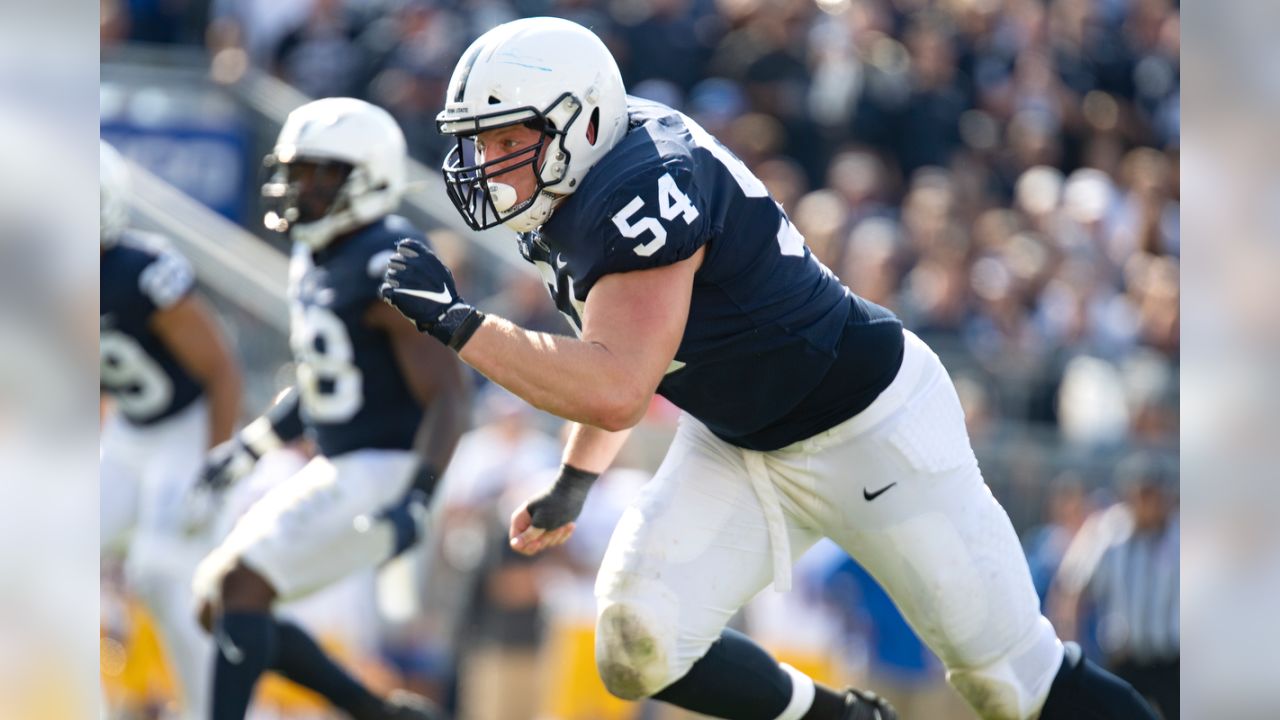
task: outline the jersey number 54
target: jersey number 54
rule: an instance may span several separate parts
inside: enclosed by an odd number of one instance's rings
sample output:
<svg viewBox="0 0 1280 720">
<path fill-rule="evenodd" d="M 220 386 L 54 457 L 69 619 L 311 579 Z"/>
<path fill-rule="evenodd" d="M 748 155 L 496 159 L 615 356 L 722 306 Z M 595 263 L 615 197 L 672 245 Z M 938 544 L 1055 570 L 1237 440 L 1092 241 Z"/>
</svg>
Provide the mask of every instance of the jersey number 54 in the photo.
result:
<svg viewBox="0 0 1280 720">
<path fill-rule="evenodd" d="M 632 217 L 645 205 L 644 200 L 637 195 L 617 213 L 612 217 L 612 221 L 625 238 L 637 238 L 647 231 L 653 235 L 652 239 L 633 248 L 634 253 L 643 257 L 649 257 L 666 244 L 667 232 L 664 226 L 656 218 L 646 215 L 632 221 Z M 686 224 L 690 224 L 699 216 L 699 212 L 689 199 L 678 187 L 670 174 L 666 173 L 658 179 L 658 211 L 663 220 L 670 221 L 680 216 Z"/>
</svg>

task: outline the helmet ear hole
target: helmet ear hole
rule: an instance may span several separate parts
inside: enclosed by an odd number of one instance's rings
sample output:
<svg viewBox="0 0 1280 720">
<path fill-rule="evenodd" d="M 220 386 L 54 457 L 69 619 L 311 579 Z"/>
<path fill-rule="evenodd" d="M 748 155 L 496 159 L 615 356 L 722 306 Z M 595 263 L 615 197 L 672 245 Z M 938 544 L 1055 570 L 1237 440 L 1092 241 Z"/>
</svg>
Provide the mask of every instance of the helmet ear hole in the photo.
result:
<svg viewBox="0 0 1280 720">
<path fill-rule="evenodd" d="M 594 146 L 597 140 L 600 114 L 600 110 L 598 106 L 593 109 L 586 128 L 586 138 L 588 143 Z"/>
</svg>

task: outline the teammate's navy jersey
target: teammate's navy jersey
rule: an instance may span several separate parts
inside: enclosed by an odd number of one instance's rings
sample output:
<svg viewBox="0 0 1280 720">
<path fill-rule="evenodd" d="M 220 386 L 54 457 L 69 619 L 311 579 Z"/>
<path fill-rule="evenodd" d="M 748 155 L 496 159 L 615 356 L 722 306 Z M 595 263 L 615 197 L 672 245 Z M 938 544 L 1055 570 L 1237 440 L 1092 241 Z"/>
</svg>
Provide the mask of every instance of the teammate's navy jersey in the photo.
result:
<svg viewBox="0 0 1280 720">
<path fill-rule="evenodd" d="M 367 325 L 366 316 L 372 304 L 380 301 L 377 294 L 387 264 L 399 239 L 414 238 L 426 242 L 423 234 L 402 217 L 389 216 L 315 253 L 300 243 L 295 243 L 290 268 L 291 344 L 297 368 L 297 383 L 304 422 L 324 455 L 333 456 L 356 449 L 410 449 L 423 414 L 401 372 L 386 332 Z"/>
<path fill-rule="evenodd" d="M 865 408 L 891 381 L 900 365 L 903 341 L 900 322 L 887 310 L 855 296 L 812 255 L 785 213 L 746 166 L 692 120 L 658 103 L 628 97 L 630 131 L 589 173 L 540 230 L 519 236 L 523 255 L 539 268 L 560 310 L 580 332 L 580 312 L 593 285 L 606 274 L 658 267 L 684 260 L 705 246 L 704 261 L 695 276 L 688 321 L 676 357 L 657 391 L 727 441 L 749 449 L 774 450 L 829 428 Z"/>
<path fill-rule="evenodd" d="M 119 410 L 129 422 L 139 425 L 151 424 L 171 416 L 185 408 L 202 394 L 202 388 L 182 366 L 164 343 L 149 327 L 155 313 L 170 308 L 193 291 L 195 275 L 188 261 L 172 249 L 159 237 L 129 230 L 118 241 L 102 250 L 100 257 L 100 388 L 113 397 Z"/>
</svg>

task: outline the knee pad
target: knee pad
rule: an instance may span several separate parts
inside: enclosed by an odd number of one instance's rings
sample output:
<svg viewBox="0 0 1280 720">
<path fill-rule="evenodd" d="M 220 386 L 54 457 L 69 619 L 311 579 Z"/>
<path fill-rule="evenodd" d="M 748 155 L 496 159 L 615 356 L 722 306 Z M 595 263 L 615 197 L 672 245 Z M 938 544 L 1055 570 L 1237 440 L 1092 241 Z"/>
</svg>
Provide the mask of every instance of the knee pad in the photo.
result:
<svg viewBox="0 0 1280 720">
<path fill-rule="evenodd" d="M 598 616 L 595 637 L 595 653 L 598 672 L 607 690 L 616 697 L 631 701 L 651 696 L 679 678 L 670 669 L 671 644 L 666 638 L 671 632 L 635 603 L 616 602 L 605 605 Z"/>
<path fill-rule="evenodd" d="M 965 699 L 982 720 L 1031 720 L 1038 717 L 1063 658 L 1063 646 L 1056 636 L 1049 622 L 1041 616 L 1031 631 L 1017 645 L 994 661 L 980 666 L 947 668 L 947 680 Z"/>
</svg>

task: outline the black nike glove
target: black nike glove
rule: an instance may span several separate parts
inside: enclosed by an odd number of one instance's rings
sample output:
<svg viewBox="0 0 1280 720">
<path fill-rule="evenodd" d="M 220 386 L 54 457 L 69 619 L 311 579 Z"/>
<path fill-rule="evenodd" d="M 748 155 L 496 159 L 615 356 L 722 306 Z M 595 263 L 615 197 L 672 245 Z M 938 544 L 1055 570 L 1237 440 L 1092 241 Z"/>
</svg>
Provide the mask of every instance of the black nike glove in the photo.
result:
<svg viewBox="0 0 1280 720">
<path fill-rule="evenodd" d="M 451 272 L 425 244 L 415 239 L 403 239 L 396 244 L 396 253 L 390 260 L 379 295 L 416 325 L 419 331 L 427 333 L 455 351 L 459 351 L 483 321 L 484 314 L 460 298 Z"/>
<path fill-rule="evenodd" d="M 527 503 L 532 527 L 550 531 L 574 521 L 581 512 L 591 486 L 600 474 L 580 470 L 568 465 L 562 465 L 559 475 L 554 484 L 541 495 Z"/>
</svg>

